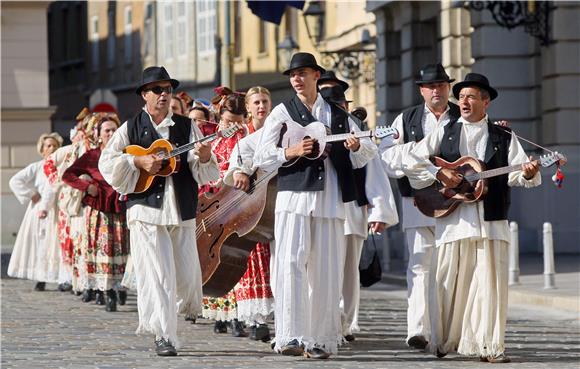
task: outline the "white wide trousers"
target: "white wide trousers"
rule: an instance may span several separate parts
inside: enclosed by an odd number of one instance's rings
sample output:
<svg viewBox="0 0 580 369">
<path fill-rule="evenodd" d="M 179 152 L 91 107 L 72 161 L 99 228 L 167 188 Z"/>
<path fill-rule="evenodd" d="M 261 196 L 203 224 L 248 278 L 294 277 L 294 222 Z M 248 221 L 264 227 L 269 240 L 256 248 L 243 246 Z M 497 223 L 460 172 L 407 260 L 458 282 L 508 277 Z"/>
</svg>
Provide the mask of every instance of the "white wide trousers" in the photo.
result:
<svg viewBox="0 0 580 369">
<path fill-rule="evenodd" d="M 359 266 L 364 242 L 364 238 L 357 235 L 346 235 L 346 249 L 344 264 L 344 274 L 342 288 L 342 332 L 343 336 L 349 335 L 360 330 L 358 323 L 358 319 L 360 296 L 360 281 Z"/>
<path fill-rule="evenodd" d="M 194 227 L 160 226 L 133 220 L 130 224 L 131 254 L 137 286 L 137 299 L 139 315 L 139 326 L 136 333 L 152 332 L 158 338 L 162 337 L 168 339 L 178 348 L 179 344 L 177 336 L 177 313 L 196 315 L 201 312 L 202 294 L 201 274 Z"/>
<path fill-rule="evenodd" d="M 275 309 L 276 351 L 295 338 L 308 349 L 316 345 L 336 354 L 338 345 L 342 340 L 340 312 L 339 306 L 342 286 L 343 266 L 345 248 L 344 219 L 309 217 L 286 212 L 277 212 L 275 219 L 275 235 L 276 243 L 274 276 L 273 283 L 275 294 Z"/>
</svg>

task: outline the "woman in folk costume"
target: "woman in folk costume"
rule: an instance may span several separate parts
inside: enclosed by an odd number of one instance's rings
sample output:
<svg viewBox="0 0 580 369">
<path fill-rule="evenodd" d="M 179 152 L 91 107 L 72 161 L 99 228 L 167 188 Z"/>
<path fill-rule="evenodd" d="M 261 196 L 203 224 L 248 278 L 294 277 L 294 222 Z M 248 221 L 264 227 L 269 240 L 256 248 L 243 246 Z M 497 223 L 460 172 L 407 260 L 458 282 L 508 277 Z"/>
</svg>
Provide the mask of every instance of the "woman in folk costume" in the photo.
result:
<svg viewBox="0 0 580 369">
<path fill-rule="evenodd" d="M 73 269 L 74 255 L 73 235 L 79 235 L 84 228 L 84 222 L 81 210 L 81 193 L 62 182 L 62 174 L 74 161 L 90 148 L 90 141 L 85 132 L 90 119 L 89 110 L 84 107 L 76 117 L 77 125 L 71 130 L 70 137 L 73 144 L 62 147 L 57 150 L 46 159 L 43 168 L 56 199 L 57 205 L 57 231 L 61 252 L 61 260 L 59 280 L 59 290 L 66 291 L 74 287 Z M 74 290 L 80 292 L 79 288 Z"/>
<path fill-rule="evenodd" d="M 274 299 L 270 284 L 270 262 L 271 256 L 270 243 L 257 243 L 255 248 L 251 252 L 248 258 L 246 271 L 236 286 L 235 291 L 238 319 L 250 326 L 250 339 L 266 341 L 270 339 L 269 329 L 266 323 L 267 319 L 274 313 Z M 265 120 L 269 114 L 272 106 L 270 92 L 264 87 L 257 86 L 249 89 L 246 94 L 246 105 L 250 118 L 247 126 L 250 134 L 239 142 L 234 149 L 235 155 L 230 157 L 228 170 L 224 178 L 224 183 L 245 191 L 249 188 L 249 178 L 255 171 L 252 159 L 261 135 L 258 131 L 262 128 Z"/>
<path fill-rule="evenodd" d="M 56 236 L 56 219 L 54 201 L 54 197 L 42 168 L 46 158 L 62 144 L 62 137 L 56 133 L 40 135 L 37 145 L 38 152 L 43 158 L 42 160 L 31 164 L 14 175 L 9 182 L 9 186 L 17 198 L 23 205 L 29 203 L 17 236 L 8 267 L 7 274 L 12 277 L 34 280 L 38 281 L 35 287 L 36 291 L 44 291 L 46 282 L 54 283 L 58 281 L 60 258 L 60 253 Z"/>
<path fill-rule="evenodd" d="M 218 126 L 213 117 L 208 107 L 202 102 L 198 100 L 194 100 L 188 114 L 189 118 L 195 123 L 205 137 L 216 132 Z"/>
<path fill-rule="evenodd" d="M 83 265 L 78 265 L 79 269 L 86 273 L 86 280 L 81 280 L 83 289 L 96 290 L 96 304 L 105 304 L 104 294 L 106 290 L 106 311 L 117 311 L 117 290 L 123 277 L 129 250 L 129 237 L 125 214 L 125 203 L 119 200 L 120 195 L 105 181 L 98 168 L 98 162 L 102 151 L 120 124 L 117 114 L 103 113 L 95 113 L 92 117 L 93 136 L 99 147 L 88 151 L 74 162 L 63 174 L 63 181 L 70 186 L 84 192 L 83 203 L 85 207 L 85 228 L 75 255 Z M 124 305 L 126 298 L 126 291 L 119 291 L 119 304 Z M 82 175 L 87 175 L 89 179 L 83 179 Z"/>
<path fill-rule="evenodd" d="M 215 319 L 214 333 L 226 333 L 229 322 L 232 328 L 232 335 L 238 337 L 244 337 L 248 335 L 243 329 L 242 325 L 237 318 L 237 304 L 233 288 L 226 296 L 220 297 L 212 297 L 204 296 L 203 301 L 203 308 L 202 315 L 204 318 Z M 219 87 L 213 90 L 218 94 L 212 99 L 214 112 L 219 119 L 218 131 L 219 130 L 235 125 L 243 126 L 245 123 L 245 117 L 247 113 L 243 94 L 236 93 L 226 87 Z M 212 151 L 215 155 L 217 159 L 220 172 L 220 178 L 216 181 L 212 182 L 208 185 L 200 186 L 199 193 L 200 197 L 204 192 L 217 193 L 223 185 L 223 177 L 229 166 L 229 159 L 237 142 L 247 134 L 246 130 L 242 129 L 229 138 L 221 137 L 212 142 Z"/>
</svg>

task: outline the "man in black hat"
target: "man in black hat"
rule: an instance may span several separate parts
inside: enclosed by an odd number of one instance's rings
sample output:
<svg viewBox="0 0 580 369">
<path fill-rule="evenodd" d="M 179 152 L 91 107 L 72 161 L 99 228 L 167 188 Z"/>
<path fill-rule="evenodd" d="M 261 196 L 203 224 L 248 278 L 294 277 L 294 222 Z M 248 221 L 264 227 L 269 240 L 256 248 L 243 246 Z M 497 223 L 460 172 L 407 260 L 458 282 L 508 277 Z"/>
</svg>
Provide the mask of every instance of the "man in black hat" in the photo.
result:
<svg viewBox="0 0 580 369">
<path fill-rule="evenodd" d="M 150 332 L 155 334 L 156 353 L 161 356 L 173 356 L 177 354 L 175 347 L 178 343 L 177 332 L 177 312 L 195 316 L 201 312 L 201 271 L 196 247 L 195 218 L 197 203 L 198 185 L 219 179 L 219 167 L 209 144 L 197 144 L 195 149 L 180 155 L 181 165 L 178 171 L 167 177 L 156 177 L 149 189 L 141 193 L 133 193 L 140 173 L 156 174 L 162 168 L 163 160 L 157 155 L 134 156 L 123 152 L 128 145 L 139 145 L 147 149 L 155 140 L 162 138 L 168 140 L 175 146 L 182 146 L 203 136 L 195 124 L 189 119 L 172 113 L 170 107 L 172 92 L 180 82 L 171 78 L 164 67 L 155 66 L 144 69 L 142 81 L 136 91 L 146 103 L 143 108 L 116 131 L 100 157 L 99 168 L 105 179 L 120 193 L 127 195 L 127 221 L 130 231 L 131 255 L 137 282 L 137 300 L 140 324 L 137 332 Z"/>
<path fill-rule="evenodd" d="M 310 53 L 296 53 L 292 58 L 289 69 L 285 71 L 296 94 L 292 99 L 275 107 L 265 122 L 261 143 L 255 155 L 255 164 L 265 169 L 278 170 L 278 191 L 275 210 L 275 277 L 272 282 L 276 300 L 275 311 L 276 344 L 275 350 L 285 355 L 306 355 L 311 358 L 324 359 L 337 352 L 337 343 L 342 340 L 339 304 L 342 281 L 342 262 L 345 250 L 344 226 L 345 212 L 344 202 L 356 201 L 366 203 L 364 196 L 364 183 L 353 177 L 353 168 L 361 168 L 377 153 L 377 147 L 368 139 L 349 138 L 344 142 L 333 143 L 327 159 L 309 160 L 301 157 L 314 151 L 317 140 L 309 138 L 289 147 L 279 147 L 280 135 L 284 122 L 294 121 L 304 126 L 316 121 L 322 122 L 334 133 L 346 133 L 359 130 L 354 123 L 341 109 L 327 103 L 317 92 L 317 81 L 324 70 Z M 300 158 L 294 165 L 282 167 L 287 161 Z"/>
<path fill-rule="evenodd" d="M 405 236 L 409 258 L 407 269 L 408 308 L 407 313 L 407 336 L 406 341 L 409 346 L 419 349 L 425 349 L 430 332 L 429 310 L 428 305 L 429 276 L 431 256 L 434 243 L 434 220 L 425 216 L 415 208 L 413 201 L 413 191 L 402 170 L 403 159 L 416 142 L 420 141 L 428 134 L 438 127 L 446 125 L 451 119 L 459 118 L 459 108 L 454 104 L 448 101 L 450 89 L 450 85 L 454 80 L 449 77 L 441 63 L 427 65 L 421 69 L 419 76 L 415 82 L 424 101 L 423 103 L 409 108 L 396 117 L 392 126 L 399 131 L 399 138 L 395 141 L 396 145 L 385 151 L 382 156 L 387 168 L 390 177 L 397 178 L 398 188 L 401 195 L 402 226 Z"/>
<path fill-rule="evenodd" d="M 458 99 L 461 116 L 438 128 L 416 145 L 405 160 L 404 168 L 412 186 L 416 188 L 425 188 L 438 179 L 445 187 L 454 188 L 463 181 L 463 177 L 454 169 L 435 167 L 428 159 L 436 155 L 451 163 L 463 156 L 469 156 L 484 162 L 486 169 L 491 169 L 521 164 L 521 170 L 487 179 L 487 193 L 482 201 L 462 204 L 451 214 L 436 219 L 435 226 L 436 253 L 433 258 L 434 283 L 429 289 L 431 328 L 430 351 L 441 357 L 454 350 L 463 355 L 478 356 L 484 361 L 495 363 L 509 362 L 509 358 L 504 354 L 504 339 L 507 316 L 509 228 L 507 218 L 510 201 L 509 187 L 514 186 L 532 187 L 541 184 L 537 163 L 530 163 L 516 136 L 507 129 L 492 124 L 486 113 L 491 102 L 498 94 L 484 75 L 469 72 L 464 80 L 453 86 L 454 96 Z"/>
<path fill-rule="evenodd" d="M 355 201 L 345 203 L 346 214 L 345 225 L 346 249 L 344 260 L 344 270 L 343 275 L 341 312 L 342 334 L 348 342 L 355 340 L 354 333 L 360 330 L 358 323 L 358 317 L 360 297 L 360 279 L 359 266 L 364 242 L 367 238 L 369 229 L 379 234 L 388 227 L 398 223 L 398 216 L 394 198 L 386 172 L 378 154 L 363 168 L 357 169 L 365 179 L 365 195 L 371 206 L 361 206 Z M 348 111 L 350 100 L 346 99 L 345 92 L 349 87 L 348 83 L 338 79 L 332 71 L 326 71 L 317 82 L 320 94 L 326 101 L 332 104 L 338 104 Z M 356 123 L 362 124 L 362 120 Z"/>
</svg>

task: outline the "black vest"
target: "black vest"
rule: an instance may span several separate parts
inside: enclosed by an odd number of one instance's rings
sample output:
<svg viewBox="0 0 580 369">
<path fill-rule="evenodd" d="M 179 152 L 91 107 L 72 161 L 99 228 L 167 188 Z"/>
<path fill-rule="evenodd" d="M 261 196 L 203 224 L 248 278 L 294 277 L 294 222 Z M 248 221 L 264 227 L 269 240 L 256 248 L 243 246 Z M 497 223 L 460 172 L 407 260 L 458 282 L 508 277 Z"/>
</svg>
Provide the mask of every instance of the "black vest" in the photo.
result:
<svg viewBox="0 0 580 369">
<path fill-rule="evenodd" d="M 337 173 L 338 180 L 342 195 L 342 202 L 348 202 L 356 200 L 359 206 L 368 204 L 365 191 L 366 168 L 353 169 L 348 151 L 341 142 L 331 144 L 329 158 Z M 293 165 L 289 167 L 279 167 L 278 172 L 278 191 L 324 191 L 324 182 L 325 176 L 323 160 L 309 160 L 301 158 Z M 304 126 L 316 120 L 298 97 L 294 96 L 291 100 L 283 103 L 292 119 Z M 349 133 L 348 115 L 330 103 L 331 109 L 331 134 Z"/>
<path fill-rule="evenodd" d="M 422 120 L 425 104 L 421 104 L 407 109 L 403 112 L 402 122 L 403 120 L 404 143 L 413 142 L 419 142 L 424 138 L 424 134 L 422 124 Z M 407 177 L 403 177 L 397 180 L 399 190 L 402 196 L 409 197 L 413 196 L 413 190 Z M 449 101 L 449 117 L 450 121 L 459 119 L 460 115 L 459 107 L 455 104 Z"/>
<path fill-rule="evenodd" d="M 484 199 L 484 220 L 488 221 L 503 220 L 507 219 L 508 212 L 510 204 L 510 188 L 508 185 L 508 174 L 504 174 L 496 177 L 488 178 L 488 191 Z M 496 126 L 488 122 L 488 129 L 489 135 L 486 148 L 484 162 L 487 169 L 491 169 L 508 166 L 508 153 L 511 140 L 511 134 Z M 440 147 L 440 157 L 447 161 L 452 162 L 460 158 L 459 147 L 459 142 L 461 137 L 462 123 L 453 119 L 444 129 L 444 135 Z"/>
<path fill-rule="evenodd" d="M 172 174 L 177 203 L 183 221 L 195 218 L 197 205 L 198 186 L 193 177 L 187 161 L 188 152 L 180 154 L 180 161 L 179 170 Z M 149 147 L 155 140 L 161 138 L 153 126 L 147 113 L 143 110 L 127 122 L 127 130 L 130 143 L 139 145 L 145 148 Z M 157 176 L 153 181 L 150 188 L 146 191 L 142 193 L 134 193 L 128 195 L 127 208 L 137 204 L 156 208 L 160 209 L 163 202 L 166 178 Z M 187 118 L 174 114 L 171 119 L 175 124 L 169 127 L 169 141 L 176 147 L 189 143 L 191 131 L 191 120 Z"/>
</svg>

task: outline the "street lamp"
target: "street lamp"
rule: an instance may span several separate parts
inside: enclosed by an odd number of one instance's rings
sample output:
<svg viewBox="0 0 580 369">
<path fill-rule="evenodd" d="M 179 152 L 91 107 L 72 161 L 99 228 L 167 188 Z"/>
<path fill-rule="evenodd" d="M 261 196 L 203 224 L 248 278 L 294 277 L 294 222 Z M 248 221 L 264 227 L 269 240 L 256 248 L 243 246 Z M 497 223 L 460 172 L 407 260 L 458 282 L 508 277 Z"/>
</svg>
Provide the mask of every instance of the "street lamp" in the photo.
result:
<svg viewBox="0 0 580 369">
<path fill-rule="evenodd" d="M 299 46 L 290 34 L 286 34 L 285 38 L 277 45 L 277 50 L 279 54 L 279 60 L 284 64 L 282 68 L 286 68 L 290 63 L 291 58 L 295 51 L 299 50 Z"/>
<path fill-rule="evenodd" d="M 321 1 L 310 1 L 307 8 L 303 13 L 305 23 L 307 32 L 310 39 L 314 46 L 318 46 L 322 38 L 323 34 L 323 17 L 325 14 Z"/>
</svg>

